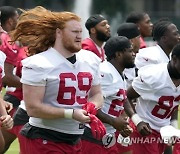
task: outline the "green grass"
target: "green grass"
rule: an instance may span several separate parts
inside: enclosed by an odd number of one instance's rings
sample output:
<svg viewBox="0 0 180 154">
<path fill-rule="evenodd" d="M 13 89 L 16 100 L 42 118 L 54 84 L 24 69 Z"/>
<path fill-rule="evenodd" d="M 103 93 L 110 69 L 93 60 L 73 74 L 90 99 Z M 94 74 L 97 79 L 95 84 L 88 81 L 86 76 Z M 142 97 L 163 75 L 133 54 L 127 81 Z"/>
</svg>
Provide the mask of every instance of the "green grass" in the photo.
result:
<svg viewBox="0 0 180 154">
<path fill-rule="evenodd" d="M 5 154 L 19 154 L 19 144 L 17 138 L 11 145 L 9 149 Z"/>
</svg>

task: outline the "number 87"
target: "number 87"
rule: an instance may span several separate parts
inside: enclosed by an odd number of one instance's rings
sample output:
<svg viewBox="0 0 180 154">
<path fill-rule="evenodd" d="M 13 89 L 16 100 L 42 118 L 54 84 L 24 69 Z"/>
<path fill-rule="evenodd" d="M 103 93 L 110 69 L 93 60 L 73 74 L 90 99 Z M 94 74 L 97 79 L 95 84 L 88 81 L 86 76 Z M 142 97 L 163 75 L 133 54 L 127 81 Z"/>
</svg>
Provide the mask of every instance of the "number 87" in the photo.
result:
<svg viewBox="0 0 180 154">
<path fill-rule="evenodd" d="M 175 96 L 161 96 L 159 99 L 158 103 L 153 109 L 151 113 L 153 113 L 151 114 L 161 119 L 168 118 L 170 118 L 172 114 L 174 111 L 175 110 L 178 108 L 178 105 L 177 105 L 173 107 L 173 103 L 175 100 L 175 102 L 180 100 L 180 96 L 179 96 L 175 98 L 173 97 Z M 163 114 L 157 113 L 161 110 L 164 110 L 165 112 Z M 168 106 L 167 104 L 168 102 Z"/>
</svg>

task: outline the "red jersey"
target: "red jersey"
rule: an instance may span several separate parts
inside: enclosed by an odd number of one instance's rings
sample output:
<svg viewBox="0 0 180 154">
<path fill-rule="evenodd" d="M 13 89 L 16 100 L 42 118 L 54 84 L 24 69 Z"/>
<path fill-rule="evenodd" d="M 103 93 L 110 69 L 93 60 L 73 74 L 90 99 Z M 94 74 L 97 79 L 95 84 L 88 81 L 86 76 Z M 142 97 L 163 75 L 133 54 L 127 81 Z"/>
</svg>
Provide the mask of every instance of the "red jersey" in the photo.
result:
<svg viewBox="0 0 180 154">
<path fill-rule="evenodd" d="M 145 48 L 147 47 L 145 42 L 143 38 L 142 37 L 141 35 L 140 40 L 140 49 Z"/>
<path fill-rule="evenodd" d="M 22 72 L 22 65 L 21 60 L 25 59 L 27 57 L 25 52 L 25 48 L 21 48 L 19 51 L 19 53 L 17 59 L 15 73 L 17 76 L 21 78 Z M 13 91 L 11 90 L 8 91 L 8 89 L 7 89 L 7 93 L 14 96 L 20 100 L 24 99 L 21 97 L 23 97 L 22 94 L 22 88 L 13 88 L 14 90 Z"/>
<path fill-rule="evenodd" d="M 19 51 L 21 48 L 22 47 L 20 47 L 15 43 L 16 44 L 11 44 L 10 40 L 11 41 L 9 34 L 8 36 L 8 33 L 4 32 L 2 33 L 1 33 L 0 37 L 1 41 L 0 50 L 5 53 L 6 57 L 7 57 L 5 61 L 6 62 L 13 65 L 14 66 L 16 66 L 17 59 Z"/>
<path fill-rule="evenodd" d="M 27 48 L 23 47 L 20 47 L 18 44 L 18 43 L 11 44 L 11 39 L 7 32 L 2 32 L 0 36 L 1 41 L 0 50 L 5 53 L 6 57 L 5 63 L 6 62 L 13 65 L 14 67 L 18 67 L 15 70 L 15 74 L 20 77 L 21 77 L 21 73 L 22 65 L 21 66 L 20 61 L 26 57 L 25 50 Z M 11 87 L 7 89 L 7 93 L 12 95 L 16 97 L 20 100 L 22 100 L 22 89 L 20 88 L 11 88 Z"/>
<path fill-rule="evenodd" d="M 97 46 L 93 40 L 89 38 L 87 38 L 83 40 L 82 43 L 82 49 L 88 50 L 94 53 L 100 58 L 101 58 L 102 61 L 106 60 L 105 59 L 105 53 L 103 48 L 100 48 L 101 51 L 98 50 Z"/>
</svg>

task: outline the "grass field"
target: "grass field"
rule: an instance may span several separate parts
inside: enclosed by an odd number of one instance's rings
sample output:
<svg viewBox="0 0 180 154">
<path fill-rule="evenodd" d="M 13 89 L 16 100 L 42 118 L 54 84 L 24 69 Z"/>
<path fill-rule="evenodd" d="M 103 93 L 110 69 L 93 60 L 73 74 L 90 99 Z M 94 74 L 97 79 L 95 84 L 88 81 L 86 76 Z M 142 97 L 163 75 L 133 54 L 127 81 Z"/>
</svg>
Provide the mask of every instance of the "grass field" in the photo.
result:
<svg viewBox="0 0 180 154">
<path fill-rule="evenodd" d="M 12 144 L 10 148 L 9 149 L 5 154 L 19 154 L 19 147 L 18 140 L 15 140 Z"/>
<path fill-rule="evenodd" d="M 10 148 L 9 149 L 5 154 L 19 154 L 19 145 L 17 140 L 15 140 L 12 144 Z M 179 120 L 180 118 L 180 113 L 179 111 L 178 118 Z M 179 129 L 180 127 L 180 121 L 179 123 Z"/>
</svg>

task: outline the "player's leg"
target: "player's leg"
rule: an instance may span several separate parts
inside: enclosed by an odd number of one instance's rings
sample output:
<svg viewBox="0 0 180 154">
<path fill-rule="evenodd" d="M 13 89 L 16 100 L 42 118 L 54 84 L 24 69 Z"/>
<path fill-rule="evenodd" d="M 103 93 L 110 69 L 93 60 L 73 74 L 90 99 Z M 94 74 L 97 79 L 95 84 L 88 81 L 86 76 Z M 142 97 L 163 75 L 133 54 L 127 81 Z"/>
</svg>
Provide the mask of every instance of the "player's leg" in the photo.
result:
<svg viewBox="0 0 180 154">
<path fill-rule="evenodd" d="M 14 127 L 10 130 L 8 130 L 2 129 L 2 133 L 4 138 L 5 144 L 4 152 L 6 152 L 10 146 L 13 141 L 17 138 L 16 134 L 14 132 Z M 4 100 L 13 104 L 13 108 L 9 114 L 10 114 L 12 118 L 13 116 L 14 115 L 16 111 L 18 106 L 19 106 L 20 102 L 20 100 L 16 98 L 16 97 L 9 94 L 5 94 L 4 99 Z"/>
<path fill-rule="evenodd" d="M 5 153 L 8 149 L 13 141 L 17 138 L 15 134 L 13 134 L 7 130 L 3 129 L 1 129 L 2 131 L 3 136 L 5 145 L 4 148 L 3 152 Z"/>
<path fill-rule="evenodd" d="M 1 130 L 0 131 L 0 153 L 3 153 L 4 145 L 5 145 L 3 136 Z"/>
<path fill-rule="evenodd" d="M 161 138 L 160 133 L 157 132 L 153 130 L 151 135 L 144 137 L 143 137 L 135 130 L 131 135 L 131 140 L 134 140 L 132 146 L 133 154 L 137 154 L 141 153 L 146 154 L 152 153 L 150 154 L 160 154 L 164 152 L 166 147 L 166 145 L 165 144 L 160 142 L 161 140 Z"/>
<path fill-rule="evenodd" d="M 164 154 L 172 154 L 172 146 L 167 146 L 165 150 Z"/>
</svg>

